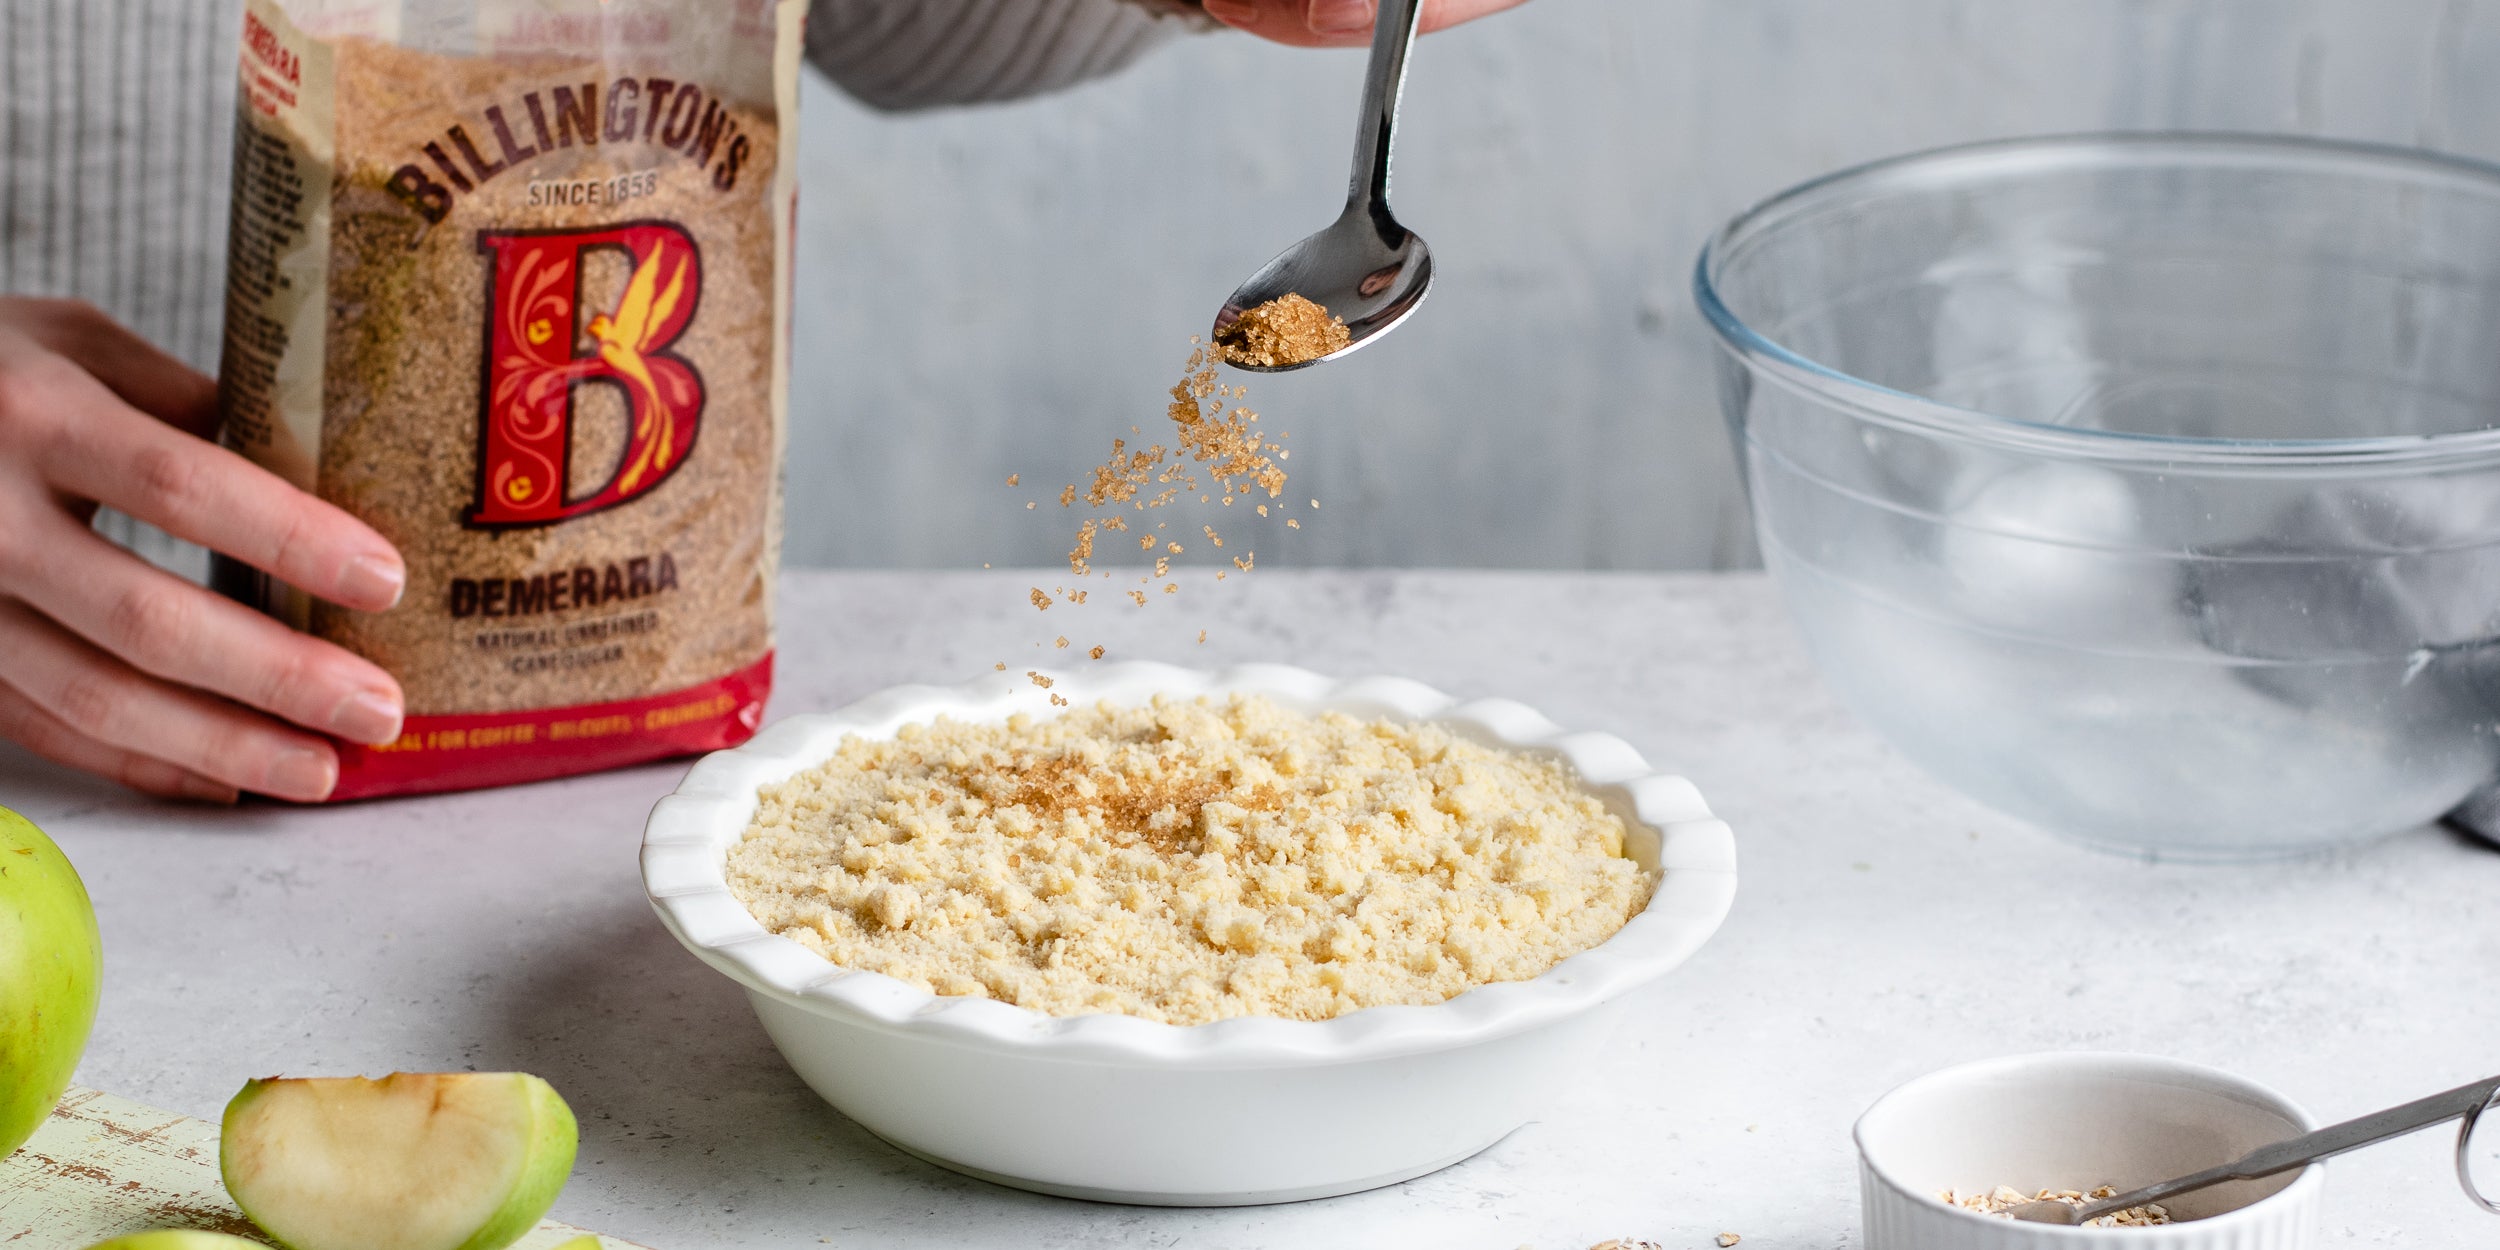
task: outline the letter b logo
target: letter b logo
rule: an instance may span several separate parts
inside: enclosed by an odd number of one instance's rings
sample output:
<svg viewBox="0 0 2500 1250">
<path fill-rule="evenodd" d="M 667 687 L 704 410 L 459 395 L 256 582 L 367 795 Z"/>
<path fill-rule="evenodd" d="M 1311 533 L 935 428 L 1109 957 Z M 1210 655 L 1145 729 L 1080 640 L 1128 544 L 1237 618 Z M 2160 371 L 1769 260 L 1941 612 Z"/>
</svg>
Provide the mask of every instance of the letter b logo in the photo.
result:
<svg viewBox="0 0 2500 1250">
<path fill-rule="evenodd" d="M 700 251 L 685 230 L 666 223 L 640 222 L 579 232 L 481 231 L 478 248 L 490 257 L 490 308 L 482 402 L 477 492 L 466 520 L 477 528 L 548 525 L 621 504 L 656 487 L 682 465 L 693 444 L 706 393 L 694 365 L 669 350 L 695 314 L 701 287 Z M 574 391 L 585 383 L 614 385 L 624 395 L 630 427 L 624 450 L 604 487 L 578 498 L 568 498 Z M 632 274 L 615 308 L 580 320 L 582 257 L 598 249 L 616 249 L 631 258 Z"/>
</svg>

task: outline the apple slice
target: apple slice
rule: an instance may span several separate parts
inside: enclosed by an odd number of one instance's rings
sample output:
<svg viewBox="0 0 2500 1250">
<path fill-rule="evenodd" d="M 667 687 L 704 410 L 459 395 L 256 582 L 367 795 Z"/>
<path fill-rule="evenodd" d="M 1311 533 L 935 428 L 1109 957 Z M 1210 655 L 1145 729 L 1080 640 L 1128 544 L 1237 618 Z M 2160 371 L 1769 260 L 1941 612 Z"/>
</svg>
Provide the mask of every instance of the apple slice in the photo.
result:
<svg viewBox="0 0 2500 1250">
<path fill-rule="evenodd" d="M 86 1250 L 267 1250 L 260 1243 L 222 1233 L 199 1230 L 164 1229 L 125 1235 L 87 1247 Z"/>
<path fill-rule="evenodd" d="M 220 1166 L 227 1189 L 247 1217 L 290 1250 L 500 1250 L 530 1231 L 548 1210 L 570 1175 L 579 1137 L 575 1118 L 556 1091 L 539 1077 L 518 1073 L 399 1074 L 376 1080 L 360 1078 L 267 1079 L 249 1082 L 225 1109 Z"/>
</svg>

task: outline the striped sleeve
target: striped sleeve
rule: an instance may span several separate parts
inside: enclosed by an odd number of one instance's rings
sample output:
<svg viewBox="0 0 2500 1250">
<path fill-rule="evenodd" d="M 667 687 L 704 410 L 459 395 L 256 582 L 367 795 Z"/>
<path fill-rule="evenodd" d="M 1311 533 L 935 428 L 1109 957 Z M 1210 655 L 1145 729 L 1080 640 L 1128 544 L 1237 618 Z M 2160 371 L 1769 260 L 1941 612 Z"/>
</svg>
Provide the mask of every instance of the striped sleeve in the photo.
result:
<svg viewBox="0 0 2500 1250">
<path fill-rule="evenodd" d="M 808 58 L 849 94 L 876 108 L 898 110 L 999 101 L 1046 93 L 1118 71 L 1176 33 L 1213 24 L 1189 0 L 813 0 L 808 26 Z"/>
<path fill-rule="evenodd" d="M 224 235 L 238 18 L 227 6 L 190 0 L 0 0 L 0 79 L 8 85 L 0 107 L 0 294 L 72 296 L 93 302 L 181 359 L 205 370 L 217 362 L 224 284 Z"/>
<path fill-rule="evenodd" d="M 0 256 L 0 294 L 72 297 L 89 301 L 195 368 L 214 369 L 220 344 L 236 42 L 241 23 L 231 5 L 193 0 L 0 0 Z M 206 572 L 206 553 L 107 509 L 96 518 L 96 529 L 158 563 L 196 579 Z"/>
</svg>

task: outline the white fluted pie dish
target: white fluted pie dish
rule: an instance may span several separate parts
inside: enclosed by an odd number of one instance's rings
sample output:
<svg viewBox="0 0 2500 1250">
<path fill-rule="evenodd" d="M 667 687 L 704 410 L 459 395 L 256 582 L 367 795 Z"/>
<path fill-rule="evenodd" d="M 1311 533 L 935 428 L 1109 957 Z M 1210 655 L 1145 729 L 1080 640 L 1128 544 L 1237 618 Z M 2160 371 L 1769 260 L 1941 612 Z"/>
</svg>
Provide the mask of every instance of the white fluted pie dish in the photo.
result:
<svg viewBox="0 0 2500 1250">
<path fill-rule="evenodd" d="M 1156 695 L 1262 694 L 1293 710 L 1436 722 L 1485 743 L 1566 758 L 1590 790 L 1628 823 L 1627 853 L 1661 877 L 1650 903 L 1611 938 L 1530 980 L 1478 987 L 1437 1005 L 1371 1007 L 1318 1023 L 1253 1017 L 1182 1027 L 1112 1013 L 1058 1018 L 987 998 L 943 997 L 876 973 L 843 969 L 793 941 L 767 932 L 728 890 L 723 865 L 756 811 L 759 790 L 828 758 L 845 736 L 882 737 L 940 715 L 980 723 L 1054 712 L 1047 693 L 1016 673 L 946 687 L 898 686 L 833 712 L 795 716 L 772 725 L 743 747 L 706 756 L 650 815 L 641 860 L 646 893 L 666 926 L 692 953 L 745 988 L 764 1028 L 800 1077 L 833 1106 L 901 1149 L 961 1172 L 1026 1189 L 1072 1197 L 1168 1205 L 1226 1205 L 1289 1201 L 1347 1193 L 1412 1178 L 1475 1154 L 1533 1117 L 1605 1039 L 1609 1004 L 1685 961 L 1723 922 L 1736 889 L 1733 838 L 1688 780 L 1655 772 L 1619 737 L 1567 730 L 1507 699 L 1463 703 L 1414 681 L 1379 677 L 1343 682 L 1289 666 L 1251 665 L 1214 672 L 1135 662 L 1046 674 L 1072 705 L 1140 703 Z"/>
</svg>

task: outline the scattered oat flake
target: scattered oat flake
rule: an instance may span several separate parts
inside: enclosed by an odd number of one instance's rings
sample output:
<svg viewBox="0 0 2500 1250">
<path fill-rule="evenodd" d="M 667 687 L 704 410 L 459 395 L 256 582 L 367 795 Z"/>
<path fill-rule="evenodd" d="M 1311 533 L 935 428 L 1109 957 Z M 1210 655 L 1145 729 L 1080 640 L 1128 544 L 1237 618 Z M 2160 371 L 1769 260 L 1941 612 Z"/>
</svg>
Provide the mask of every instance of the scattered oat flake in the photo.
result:
<svg viewBox="0 0 2500 1250">
<path fill-rule="evenodd" d="M 1715 1239 L 1718 1246 L 1723 1247 L 1734 1247 L 1742 1240 L 1741 1235 L 1733 1232 L 1721 1232 Z"/>
<path fill-rule="evenodd" d="M 1269 514 L 1268 506 L 1264 504 L 1257 505 L 1257 511 L 1260 516 L 1264 518 Z"/>
<path fill-rule="evenodd" d="M 1167 541 L 1166 546 L 1169 553 L 1177 555 L 1183 553 L 1183 549 L 1181 545 L 1176 542 Z"/>
<path fill-rule="evenodd" d="M 1203 629 L 1198 633 L 1197 642 L 1203 645 L 1207 640 L 1207 631 Z"/>
<path fill-rule="evenodd" d="M 1233 564 L 1242 571 L 1247 572 L 1252 570 L 1255 556 L 1255 551 L 1248 552 L 1243 556 L 1234 558 Z"/>
<path fill-rule="evenodd" d="M 1056 706 L 1065 707 L 1070 705 L 1070 701 L 1062 695 L 1054 693 L 1049 696 L 1050 703 Z"/>
<path fill-rule="evenodd" d="M 1176 594 L 1178 590 L 1177 583 L 1167 584 L 1163 589 L 1163 593 L 1170 594 Z"/>
<path fill-rule="evenodd" d="M 1064 508 L 1072 505 L 1076 495 L 1076 489 L 1073 484 L 1069 484 L 1064 487 L 1058 503 Z"/>
<path fill-rule="evenodd" d="M 1028 670 L 1027 675 L 1035 686 L 1045 689 L 1051 688 L 1055 683 L 1052 679 L 1035 670 Z"/>
<path fill-rule="evenodd" d="M 1056 639 L 1055 646 L 1059 649 L 1067 649 L 1070 645 L 1070 641 L 1064 634 Z"/>
<path fill-rule="evenodd" d="M 1101 645 L 1096 645 L 1090 649 L 1088 653 L 1090 657 L 1095 660 L 1100 660 L 1104 658 L 1107 649 Z"/>
<path fill-rule="evenodd" d="M 1028 510 L 1032 510 L 1036 509 L 1037 505 L 1035 502 L 1028 501 L 1027 506 L 1026 504 Z"/>
<path fill-rule="evenodd" d="M 1085 603 L 1089 592 L 1080 589 L 1068 592 L 1066 598 L 1070 603 L 1081 605 Z"/>
<path fill-rule="evenodd" d="M 995 669 L 998 671 L 1007 671 L 1008 665 L 1003 661 L 995 663 Z"/>
<path fill-rule="evenodd" d="M 1222 538 L 1210 524 L 1202 527 L 1205 534 L 1215 547 L 1220 549 L 1224 544 Z"/>
<path fill-rule="evenodd" d="M 1630 1238 L 1614 1238 L 1594 1245 L 1588 1250 L 1666 1250 L 1662 1244 L 1654 1241 Z"/>
<path fill-rule="evenodd" d="M 1146 596 L 1143 591 L 1132 590 L 1127 592 L 1137 606 L 1142 607 L 1146 606 L 1147 600 Z"/>
<path fill-rule="evenodd" d="M 1011 473 L 1006 479 L 1006 484 L 1011 487 L 1017 486 L 1020 481 L 1020 474 L 1015 474 Z"/>
<path fill-rule="evenodd" d="M 1038 587 L 1033 587 L 1030 592 L 1029 598 L 1037 610 L 1046 611 L 1052 606 L 1052 601 L 1050 596 Z"/>
</svg>

